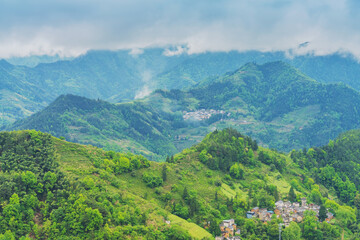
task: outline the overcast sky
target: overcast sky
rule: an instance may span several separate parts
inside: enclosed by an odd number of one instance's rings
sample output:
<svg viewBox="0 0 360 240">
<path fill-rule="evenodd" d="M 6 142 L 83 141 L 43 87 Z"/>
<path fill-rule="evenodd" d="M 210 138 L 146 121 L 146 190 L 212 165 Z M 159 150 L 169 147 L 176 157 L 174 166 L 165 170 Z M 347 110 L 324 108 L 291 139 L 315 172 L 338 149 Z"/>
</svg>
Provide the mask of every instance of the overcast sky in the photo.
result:
<svg viewBox="0 0 360 240">
<path fill-rule="evenodd" d="M 33 54 L 58 54 L 68 56 L 76 56 L 90 49 L 130 49 L 154 46 L 179 45 L 186 46 L 189 53 L 208 51 L 249 50 L 274 51 L 295 48 L 298 53 L 312 52 L 316 54 L 325 54 L 337 52 L 349 52 L 360 58 L 360 1 L 332 0 L 214 0 L 69 0 L 0 0 L 0 58 L 5 58 L 13 56 L 25 56 Z M 310 42 L 300 48 L 296 47 L 305 42 Z"/>
</svg>

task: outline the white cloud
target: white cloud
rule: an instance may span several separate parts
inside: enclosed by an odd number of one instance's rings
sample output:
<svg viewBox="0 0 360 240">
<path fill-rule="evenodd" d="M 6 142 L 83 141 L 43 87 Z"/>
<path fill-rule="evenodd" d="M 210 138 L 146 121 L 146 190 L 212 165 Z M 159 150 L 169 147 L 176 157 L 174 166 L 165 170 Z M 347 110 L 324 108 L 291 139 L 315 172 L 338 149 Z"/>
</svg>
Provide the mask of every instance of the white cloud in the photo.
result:
<svg viewBox="0 0 360 240">
<path fill-rule="evenodd" d="M 143 54 L 144 53 L 144 49 L 136 48 L 134 48 L 128 53 L 133 56 L 137 56 Z"/>
<path fill-rule="evenodd" d="M 187 53 L 187 47 L 181 46 L 176 46 L 175 49 L 168 48 L 164 50 L 163 55 L 168 56 L 175 56 L 180 55 L 186 53 Z"/>
<path fill-rule="evenodd" d="M 356 1 L 336 0 L 299 1 L 293 0 L 246 0 L 242 1 L 232 0 L 216 1 L 204 0 L 192 1 L 188 0 L 178 1 L 154 0 L 121 0 L 88 1 L 80 0 L 56 0 L 52 1 L 38 0 L 33 1 L 3 0 L 0 12 L 0 57 L 23 56 L 34 54 L 57 54 L 65 56 L 80 55 L 89 49 L 139 49 L 151 46 L 188 46 L 163 52 L 168 54 L 196 53 L 206 51 L 252 50 L 269 51 L 294 49 L 293 54 L 301 54 L 309 52 L 320 55 L 337 52 L 349 52 L 360 58 L 360 26 L 359 5 Z M 298 44 L 310 42 L 306 47 L 297 48 Z M 138 53 L 134 50 L 131 54 Z"/>
</svg>

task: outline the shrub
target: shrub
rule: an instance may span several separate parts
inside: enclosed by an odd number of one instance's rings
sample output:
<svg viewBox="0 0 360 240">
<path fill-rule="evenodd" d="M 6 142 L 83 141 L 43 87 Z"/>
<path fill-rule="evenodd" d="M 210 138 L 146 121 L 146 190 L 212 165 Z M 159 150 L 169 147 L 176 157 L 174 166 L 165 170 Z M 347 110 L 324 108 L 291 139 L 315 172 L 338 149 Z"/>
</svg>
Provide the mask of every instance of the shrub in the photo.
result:
<svg viewBox="0 0 360 240">
<path fill-rule="evenodd" d="M 143 178 L 142 178 L 144 182 L 145 182 L 147 186 L 152 188 L 157 187 L 162 185 L 163 181 L 161 177 L 160 176 L 156 176 L 152 173 L 148 172 L 146 172 L 143 174 Z"/>
</svg>

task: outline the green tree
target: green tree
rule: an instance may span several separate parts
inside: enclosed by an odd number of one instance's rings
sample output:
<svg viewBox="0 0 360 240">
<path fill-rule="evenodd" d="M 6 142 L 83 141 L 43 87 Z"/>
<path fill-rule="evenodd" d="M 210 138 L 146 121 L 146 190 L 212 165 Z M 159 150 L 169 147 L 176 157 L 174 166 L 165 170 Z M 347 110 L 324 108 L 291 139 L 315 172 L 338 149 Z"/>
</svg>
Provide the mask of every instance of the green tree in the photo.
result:
<svg viewBox="0 0 360 240">
<path fill-rule="evenodd" d="M 165 163 L 162 168 L 162 179 L 164 183 L 167 179 L 167 166 Z"/>
<path fill-rule="evenodd" d="M 154 188 L 162 185 L 163 183 L 162 177 L 154 175 L 152 172 L 145 172 L 143 175 L 143 180 L 146 184 L 149 187 Z"/>
<path fill-rule="evenodd" d="M 85 231 L 91 231 L 99 229 L 102 226 L 103 222 L 103 217 L 99 211 L 100 210 L 96 209 L 86 208 L 81 220 L 83 226 L 87 226 L 85 227 Z"/>
<path fill-rule="evenodd" d="M 15 239 L 15 234 L 14 234 L 9 230 L 4 233 L 6 234 L 0 234 L 0 240 L 15 240 L 16 238 Z"/>
<path fill-rule="evenodd" d="M 55 173 L 48 171 L 50 172 L 46 172 L 43 178 L 43 181 L 45 185 L 45 187 L 47 190 L 51 190 L 54 186 L 57 180 L 57 177 Z"/>
<path fill-rule="evenodd" d="M 22 180 L 25 185 L 27 189 L 33 189 L 35 188 L 37 183 L 37 179 L 36 175 L 33 172 L 29 171 L 25 171 L 27 172 L 23 172 L 21 176 Z"/>
<path fill-rule="evenodd" d="M 248 159 L 250 163 L 252 163 L 254 159 L 254 153 L 252 149 L 250 148 L 248 152 Z"/>
<path fill-rule="evenodd" d="M 180 226 L 174 225 L 170 227 L 165 233 L 167 237 L 167 239 L 182 240 L 187 240 L 191 239 L 191 237 L 188 232 L 183 229 Z M 155 238 L 148 238 L 151 239 L 157 239 Z"/>
<path fill-rule="evenodd" d="M 185 185 L 185 189 L 184 187 L 182 198 L 185 200 L 188 200 L 190 196 L 188 192 L 188 190 L 186 186 Z"/>
<path fill-rule="evenodd" d="M 354 204 L 357 209 L 360 209 L 360 194 L 359 193 L 357 194 L 356 195 L 354 199 Z"/>
<path fill-rule="evenodd" d="M 295 202 L 297 197 L 293 187 L 291 185 L 290 191 L 289 189 L 289 194 L 288 195 L 289 201 L 294 202 Z"/>
<path fill-rule="evenodd" d="M 327 211 L 324 205 L 322 204 L 321 204 L 319 212 L 319 218 L 320 222 L 324 221 L 327 217 Z"/>
<path fill-rule="evenodd" d="M 230 169 L 230 173 L 231 177 L 235 178 L 236 179 L 243 179 L 244 177 L 243 178 L 244 172 L 242 168 L 241 168 L 239 164 L 234 164 Z"/>
<path fill-rule="evenodd" d="M 209 219 L 210 224 L 209 228 L 209 232 L 212 233 L 213 236 L 219 236 L 221 233 L 219 225 L 217 221 L 214 217 L 213 217 Z"/>
<path fill-rule="evenodd" d="M 210 157 L 210 153 L 209 155 L 205 149 L 201 151 L 199 155 L 199 159 L 202 163 L 207 164 L 208 161 L 211 156 Z"/>
<path fill-rule="evenodd" d="M 323 239 L 323 235 L 321 231 L 318 228 L 318 222 L 316 217 L 316 213 L 313 211 L 309 210 L 304 212 L 304 220 L 302 226 L 303 224 L 303 237 L 306 239 L 312 239 L 321 240 Z"/>
<path fill-rule="evenodd" d="M 336 221 L 341 227 L 346 227 L 346 226 L 355 222 L 356 222 L 356 217 L 355 210 L 352 208 L 348 206 L 339 206 L 339 208 L 335 211 Z"/>
<path fill-rule="evenodd" d="M 317 189 L 313 189 L 311 192 L 310 197 L 311 201 L 312 201 L 317 204 L 320 205 L 322 204 L 322 196 L 319 190 Z"/>
<path fill-rule="evenodd" d="M 295 222 L 291 222 L 289 226 L 285 228 L 283 232 L 282 233 L 282 239 L 287 240 L 292 240 L 301 239 L 301 229 L 299 225 Z"/>
</svg>

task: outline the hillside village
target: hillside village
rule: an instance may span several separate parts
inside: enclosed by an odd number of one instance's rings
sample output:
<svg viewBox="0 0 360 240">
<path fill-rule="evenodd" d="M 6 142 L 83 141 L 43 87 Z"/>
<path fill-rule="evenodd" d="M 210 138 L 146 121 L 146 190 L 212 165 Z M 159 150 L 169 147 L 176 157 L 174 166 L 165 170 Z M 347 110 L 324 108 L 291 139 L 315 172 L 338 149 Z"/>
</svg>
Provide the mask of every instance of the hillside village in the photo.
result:
<svg viewBox="0 0 360 240">
<path fill-rule="evenodd" d="M 312 203 L 308 204 L 305 198 L 301 198 L 301 204 L 297 202 L 284 201 L 280 200 L 275 203 L 275 207 L 274 211 L 263 208 L 255 207 L 246 213 L 246 218 L 258 218 L 265 223 L 271 221 L 271 217 L 275 214 L 277 218 L 282 218 L 284 222 L 284 226 L 288 227 L 292 221 L 299 223 L 303 221 L 304 216 L 304 212 L 309 210 L 316 212 L 317 218 L 319 215 L 320 206 Z M 223 220 L 219 226 L 221 231 L 221 236 L 217 236 L 214 240 L 240 240 L 240 229 L 238 229 L 233 218 L 228 220 Z M 327 218 L 324 220 L 329 223 L 334 217 L 334 216 L 331 212 L 327 212 Z"/>
<path fill-rule="evenodd" d="M 230 116 L 231 114 L 232 113 L 227 113 L 223 110 L 219 110 L 209 109 L 210 110 L 204 109 L 200 109 L 200 110 L 192 112 L 183 111 L 183 119 L 186 120 L 194 120 L 199 121 L 209 119 L 211 116 L 219 114 L 225 115 L 226 113 L 226 116 Z"/>
<path fill-rule="evenodd" d="M 235 223 L 234 219 L 230 219 L 228 220 L 223 220 L 221 224 L 219 225 L 221 233 L 221 236 L 219 236 L 215 237 L 215 240 L 240 240 L 240 229 L 237 229 L 237 225 Z"/>
<path fill-rule="evenodd" d="M 252 209 L 246 214 L 247 218 L 259 218 L 261 221 L 266 222 L 271 221 L 271 217 L 274 213 L 278 218 L 280 217 L 283 219 L 285 227 L 289 226 L 292 221 L 299 223 L 303 220 L 305 211 L 310 210 L 316 212 L 316 216 L 320 215 L 319 214 L 320 206 L 312 203 L 308 204 L 305 198 L 301 198 L 301 205 L 297 202 L 290 203 L 290 201 L 283 202 L 285 201 L 280 200 L 275 203 L 275 207 L 274 211 L 270 211 L 265 208 L 260 209 L 258 206 Z M 327 212 L 327 217 L 324 221 L 330 222 L 334 217 L 331 212 Z"/>
</svg>

